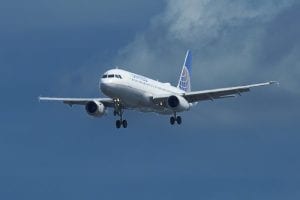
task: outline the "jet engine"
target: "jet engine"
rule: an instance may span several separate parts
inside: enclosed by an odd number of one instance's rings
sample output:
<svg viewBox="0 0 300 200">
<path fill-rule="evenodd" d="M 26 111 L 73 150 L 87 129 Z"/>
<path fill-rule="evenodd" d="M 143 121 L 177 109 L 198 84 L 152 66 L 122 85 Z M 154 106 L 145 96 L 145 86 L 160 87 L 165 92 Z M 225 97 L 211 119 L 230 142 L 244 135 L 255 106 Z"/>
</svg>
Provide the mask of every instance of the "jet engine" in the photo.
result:
<svg viewBox="0 0 300 200">
<path fill-rule="evenodd" d="M 85 108 L 88 114 L 95 117 L 100 117 L 104 115 L 105 113 L 105 107 L 101 102 L 95 101 L 90 101 L 86 104 Z"/>
<path fill-rule="evenodd" d="M 183 96 L 171 95 L 173 96 L 168 97 L 167 101 L 169 108 L 171 108 L 173 111 L 178 112 L 185 111 L 189 109 L 190 107 L 190 105 L 185 98 L 181 97 Z"/>
</svg>

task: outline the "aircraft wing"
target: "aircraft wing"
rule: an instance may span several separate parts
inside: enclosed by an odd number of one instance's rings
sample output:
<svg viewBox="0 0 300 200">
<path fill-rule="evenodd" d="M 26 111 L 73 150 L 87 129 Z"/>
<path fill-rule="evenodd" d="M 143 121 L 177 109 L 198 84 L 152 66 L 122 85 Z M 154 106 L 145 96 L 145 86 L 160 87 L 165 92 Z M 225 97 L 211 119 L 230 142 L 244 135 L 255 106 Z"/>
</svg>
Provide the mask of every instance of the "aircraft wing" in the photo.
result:
<svg viewBox="0 0 300 200">
<path fill-rule="evenodd" d="M 222 98 L 234 97 L 237 95 L 241 95 L 241 93 L 245 92 L 249 92 L 251 88 L 256 87 L 269 85 L 273 84 L 277 84 L 279 83 L 275 81 L 271 81 L 269 82 L 261 83 L 248 85 L 232 87 L 216 89 L 208 90 L 196 91 L 184 93 L 183 96 L 186 100 L 190 103 L 207 100 L 221 99 Z"/>
<path fill-rule="evenodd" d="M 88 103 L 90 101 L 99 101 L 99 102 L 103 103 L 104 106 L 109 107 L 114 107 L 114 103 L 112 99 L 108 98 L 66 98 L 48 97 L 39 97 L 39 101 L 55 101 L 62 102 L 71 106 L 74 105 L 84 105 Z"/>
</svg>

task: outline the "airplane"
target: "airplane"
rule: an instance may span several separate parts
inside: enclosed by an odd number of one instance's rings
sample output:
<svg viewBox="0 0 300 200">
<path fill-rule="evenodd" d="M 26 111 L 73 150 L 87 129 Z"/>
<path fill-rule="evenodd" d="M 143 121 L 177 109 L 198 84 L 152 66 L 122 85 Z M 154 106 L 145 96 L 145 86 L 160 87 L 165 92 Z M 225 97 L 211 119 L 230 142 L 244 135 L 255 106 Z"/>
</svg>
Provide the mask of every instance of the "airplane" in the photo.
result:
<svg viewBox="0 0 300 200">
<path fill-rule="evenodd" d="M 127 120 L 123 118 L 124 110 L 135 110 L 143 112 L 152 112 L 167 115 L 171 115 L 169 124 L 174 125 L 176 122 L 179 126 L 182 122 L 182 118 L 178 114 L 178 113 L 189 110 L 199 102 L 209 100 L 213 101 L 217 99 L 229 98 L 239 96 L 244 92 L 249 92 L 251 88 L 275 84 L 280 84 L 276 81 L 272 81 L 247 85 L 214 89 L 195 91 L 191 91 L 191 81 L 192 55 L 190 50 L 187 50 L 184 62 L 179 79 L 177 87 L 173 86 L 169 83 L 164 83 L 118 68 L 106 71 L 100 79 L 99 84 L 99 89 L 109 98 L 68 98 L 46 97 L 39 97 L 39 101 L 58 101 L 70 105 L 84 105 L 87 113 L 94 117 L 100 117 L 105 115 L 108 108 L 112 108 L 114 116 L 118 116 L 120 118 L 116 120 L 116 128 L 127 128 Z"/>
</svg>

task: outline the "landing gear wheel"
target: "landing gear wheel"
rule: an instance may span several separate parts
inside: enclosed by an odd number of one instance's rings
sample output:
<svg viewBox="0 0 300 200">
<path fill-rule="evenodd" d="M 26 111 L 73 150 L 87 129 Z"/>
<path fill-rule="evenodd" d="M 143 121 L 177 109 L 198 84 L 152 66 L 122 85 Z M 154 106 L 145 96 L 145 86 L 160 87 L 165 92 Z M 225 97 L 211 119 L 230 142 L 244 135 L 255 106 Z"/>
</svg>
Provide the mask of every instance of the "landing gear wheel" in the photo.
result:
<svg viewBox="0 0 300 200">
<path fill-rule="evenodd" d="M 170 124 L 173 125 L 174 125 L 175 121 L 175 117 L 171 116 L 173 117 L 170 117 Z"/>
<path fill-rule="evenodd" d="M 127 124 L 128 126 L 127 121 L 128 120 L 123 120 L 123 122 L 122 123 L 124 128 L 127 128 Z"/>
<path fill-rule="evenodd" d="M 118 128 L 118 130 L 121 126 L 121 121 L 120 120 L 116 120 L 116 128 Z"/>
<path fill-rule="evenodd" d="M 182 122 L 182 120 L 180 116 L 177 116 L 176 119 L 178 125 L 179 123 L 179 126 Z"/>
</svg>

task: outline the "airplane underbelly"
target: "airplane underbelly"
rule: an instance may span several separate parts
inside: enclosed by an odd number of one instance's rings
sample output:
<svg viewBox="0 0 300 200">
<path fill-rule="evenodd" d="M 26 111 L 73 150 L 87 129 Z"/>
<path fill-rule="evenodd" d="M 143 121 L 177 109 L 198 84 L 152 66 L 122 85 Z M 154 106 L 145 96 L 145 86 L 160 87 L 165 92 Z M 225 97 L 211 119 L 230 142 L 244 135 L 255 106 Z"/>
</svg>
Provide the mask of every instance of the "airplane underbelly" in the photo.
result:
<svg viewBox="0 0 300 200">
<path fill-rule="evenodd" d="M 142 106 L 150 106 L 150 97 L 145 94 L 145 92 L 127 85 L 110 85 L 109 87 L 103 86 L 101 88 L 102 92 L 106 95 L 114 99 L 118 97 L 121 101 L 125 106 L 125 107 L 129 107 L 134 108 Z"/>
<path fill-rule="evenodd" d="M 169 109 L 165 107 L 161 107 L 156 105 L 151 101 L 151 97 L 152 95 L 140 89 L 132 87 L 133 86 L 123 85 L 113 85 L 115 86 L 110 85 L 110 87 L 105 87 L 102 85 L 101 89 L 103 93 L 110 97 L 114 99 L 119 98 L 124 106 L 128 108 L 134 109 L 143 112 L 155 112 L 161 114 L 171 114 L 174 112 Z"/>
<path fill-rule="evenodd" d="M 150 96 L 152 95 L 148 95 L 143 91 L 130 87 L 129 87 L 127 91 L 122 96 L 122 100 L 123 100 L 125 104 L 130 105 L 130 107 L 147 107 L 151 106 L 152 102 L 150 100 Z"/>
<path fill-rule="evenodd" d="M 122 102 L 124 103 L 126 107 L 129 107 L 142 112 L 153 112 L 161 114 L 167 114 L 165 115 L 173 114 L 173 111 L 168 108 L 160 106 L 155 105 L 151 99 L 151 96 L 153 95 L 145 93 L 145 91 L 137 90 L 139 89 L 130 88 L 129 90 L 124 92 L 121 97 Z"/>
</svg>

